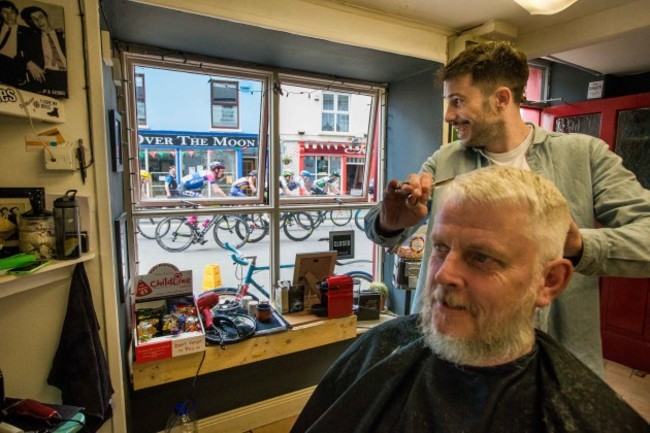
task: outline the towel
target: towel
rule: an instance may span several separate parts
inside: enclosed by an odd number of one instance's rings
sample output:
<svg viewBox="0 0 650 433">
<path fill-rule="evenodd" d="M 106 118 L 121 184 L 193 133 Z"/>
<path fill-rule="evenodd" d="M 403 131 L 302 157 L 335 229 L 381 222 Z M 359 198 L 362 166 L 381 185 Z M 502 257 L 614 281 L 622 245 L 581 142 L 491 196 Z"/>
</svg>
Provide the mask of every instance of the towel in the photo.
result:
<svg viewBox="0 0 650 433">
<path fill-rule="evenodd" d="M 112 416 L 111 397 L 113 393 L 107 362 L 99 337 L 99 325 L 94 308 L 88 279 L 83 264 L 79 262 L 74 269 L 71 283 L 66 314 L 59 343 L 47 381 L 51 385 L 61 389 L 63 404 L 82 407 L 87 421 L 87 431 L 96 432 L 104 422 Z"/>
</svg>

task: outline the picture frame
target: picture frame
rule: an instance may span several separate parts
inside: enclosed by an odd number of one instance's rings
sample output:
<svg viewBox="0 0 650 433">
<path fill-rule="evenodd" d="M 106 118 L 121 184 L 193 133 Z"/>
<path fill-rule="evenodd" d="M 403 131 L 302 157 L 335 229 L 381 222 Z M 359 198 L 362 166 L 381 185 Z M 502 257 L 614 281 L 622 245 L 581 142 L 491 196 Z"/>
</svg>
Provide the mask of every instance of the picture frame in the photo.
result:
<svg viewBox="0 0 650 433">
<path fill-rule="evenodd" d="M 123 172 L 123 162 L 122 123 L 122 118 L 118 111 L 111 109 L 109 112 L 109 124 L 110 140 L 109 144 L 111 151 L 112 168 L 114 172 Z"/>
<path fill-rule="evenodd" d="M 37 38 L 32 38 L 28 43 L 22 42 L 21 57 L 31 61 L 42 69 L 44 74 L 42 80 L 26 79 L 25 74 L 25 66 L 23 61 L 11 59 L 0 67 L 0 82 L 19 89 L 38 94 L 60 99 L 69 99 L 68 72 L 72 67 L 69 62 L 67 50 L 65 19 L 65 7 L 53 4 L 31 0 L 12 0 L 11 2 L 19 12 L 16 18 L 16 24 L 21 28 L 35 33 Z M 49 57 L 56 50 L 57 70 L 45 68 L 45 46 L 42 39 L 39 20 L 46 20 L 52 30 L 50 34 L 53 45 L 47 50 Z M 56 119 L 59 115 L 56 105 L 48 115 Z M 34 17 L 40 12 L 40 18 Z"/>
<path fill-rule="evenodd" d="M 118 283 L 117 287 L 120 295 L 120 302 L 124 303 L 129 295 L 130 287 L 130 272 L 129 257 L 128 242 L 127 221 L 127 217 L 126 213 L 122 213 L 114 222 L 116 249 L 116 260 Z"/>
</svg>

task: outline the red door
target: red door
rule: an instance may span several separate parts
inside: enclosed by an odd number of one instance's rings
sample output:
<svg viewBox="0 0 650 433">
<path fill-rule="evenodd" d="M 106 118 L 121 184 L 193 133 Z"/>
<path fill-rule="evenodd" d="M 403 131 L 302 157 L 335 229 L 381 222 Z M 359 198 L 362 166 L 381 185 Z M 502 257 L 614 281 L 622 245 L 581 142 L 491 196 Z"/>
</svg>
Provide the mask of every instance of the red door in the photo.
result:
<svg viewBox="0 0 650 433">
<path fill-rule="evenodd" d="M 542 126 L 549 130 L 565 132 L 580 132 L 601 138 L 609 144 L 610 149 L 621 156 L 626 167 L 635 173 L 645 188 L 650 189 L 650 92 L 624 97 L 603 99 L 546 108 L 542 114 Z M 604 358 L 650 373 L 650 278 L 608 278 L 600 279 L 601 322 Z"/>
</svg>

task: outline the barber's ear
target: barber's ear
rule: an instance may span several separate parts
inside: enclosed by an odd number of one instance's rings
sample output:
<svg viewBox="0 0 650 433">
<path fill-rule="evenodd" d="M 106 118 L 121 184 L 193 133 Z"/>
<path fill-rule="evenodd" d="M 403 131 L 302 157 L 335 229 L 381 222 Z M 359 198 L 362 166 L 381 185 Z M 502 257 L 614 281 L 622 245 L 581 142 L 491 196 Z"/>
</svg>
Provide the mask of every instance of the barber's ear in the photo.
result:
<svg viewBox="0 0 650 433">
<path fill-rule="evenodd" d="M 551 261 L 545 265 L 542 276 L 542 284 L 538 291 L 536 303 L 536 307 L 544 307 L 550 304 L 552 300 L 560 295 L 569 282 L 573 272 L 573 267 L 570 261 L 562 258 Z"/>
<path fill-rule="evenodd" d="M 512 99 L 512 94 L 509 88 L 508 88 L 504 86 L 497 88 L 495 94 L 498 106 L 503 107 L 507 106 Z"/>
</svg>

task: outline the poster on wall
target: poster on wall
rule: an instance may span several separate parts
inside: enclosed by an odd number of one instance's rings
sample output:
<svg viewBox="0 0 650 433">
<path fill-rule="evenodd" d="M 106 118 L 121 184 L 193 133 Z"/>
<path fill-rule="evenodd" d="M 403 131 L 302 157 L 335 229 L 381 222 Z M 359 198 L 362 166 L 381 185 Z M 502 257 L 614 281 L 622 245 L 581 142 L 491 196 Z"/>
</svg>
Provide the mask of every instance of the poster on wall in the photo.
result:
<svg viewBox="0 0 650 433">
<path fill-rule="evenodd" d="M 0 82 L 24 90 L 57 98 L 68 98 L 68 86 L 67 77 L 68 63 L 66 51 L 64 16 L 64 7 L 28 0 L 0 0 Z"/>
</svg>

